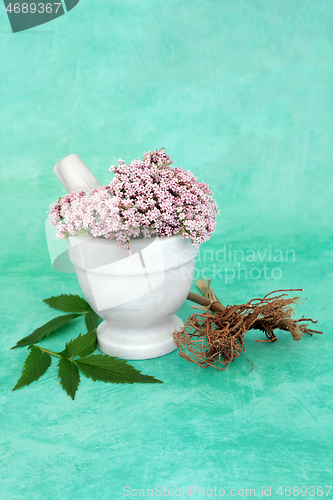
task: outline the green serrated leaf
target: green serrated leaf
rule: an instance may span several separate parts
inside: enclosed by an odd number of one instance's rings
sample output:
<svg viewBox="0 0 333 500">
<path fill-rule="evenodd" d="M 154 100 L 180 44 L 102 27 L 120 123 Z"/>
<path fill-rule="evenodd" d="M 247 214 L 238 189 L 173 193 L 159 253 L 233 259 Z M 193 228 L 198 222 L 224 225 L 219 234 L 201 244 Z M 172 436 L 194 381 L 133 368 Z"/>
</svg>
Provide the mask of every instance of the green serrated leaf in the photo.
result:
<svg viewBox="0 0 333 500">
<path fill-rule="evenodd" d="M 42 300 L 51 307 L 58 310 L 75 313 L 76 312 L 87 312 L 91 311 L 91 308 L 87 302 L 81 297 L 77 295 L 69 294 L 62 294 L 56 297 L 52 296 L 47 299 Z"/>
<path fill-rule="evenodd" d="M 44 352 L 37 347 L 33 345 L 29 354 L 25 361 L 21 376 L 13 390 L 14 391 L 39 379 L 45 372 L 51 363 L 51 357 L 48 353 Z"/>
<path fill-rule="evenodd" d="M 67 314 L 69 315 L 64 315 L 54 318 L 44 325 L 35 330 L 29 336 L 25 337 L 19 341 L 18 341 L 16 345 L 12 347 L 12 349 L 37 343 L 43 338 L 49 335 L 53 332 L 65 326 L 81 314 Z"/>
<path fill-rule="evenodd" d="M 88 332 L 95 330 L 97 327 L 99 319 L 100 319 L 98 315 L 92 310 L 86 314 L 85 317 L 85 321 Z"/>
<path fill-rule="evenodd" d="M 81 371 L 88 377 L 92 378 L 94 381 L 99 380 L 106 382 L 117 383 L 161 383 L 163 382 L 151 376 L 142 374 L 132 366 L 127 364 L 127 361 L 121 360 L 105 355 L 94 355 L 88 357 L 77 359 L 75 362 Z"/>
<path fill-rule="evenodd" d="M 78 388 L 80 381 L 80 375 L 77 366 L 72 362 L 65 358 L 61 358 L 58 364 L 58 377 L 60 378 L 60 382 L 62 386 L 70 397 L 74 400 L 75 398 L 75 394 Z"/>
<path fill-rule="evenodd" d="M 93 353 L 96 349 L 97 345 L 96 340 L 96 330 L 94 330 L 82 336 L 81 334 L 76 338 L 67 343 L 65 349 L 61 352 L 57 354 L 60 354 L 66 358 L 71 358 L 77 356 L 83 357 Z"/>
</svg>

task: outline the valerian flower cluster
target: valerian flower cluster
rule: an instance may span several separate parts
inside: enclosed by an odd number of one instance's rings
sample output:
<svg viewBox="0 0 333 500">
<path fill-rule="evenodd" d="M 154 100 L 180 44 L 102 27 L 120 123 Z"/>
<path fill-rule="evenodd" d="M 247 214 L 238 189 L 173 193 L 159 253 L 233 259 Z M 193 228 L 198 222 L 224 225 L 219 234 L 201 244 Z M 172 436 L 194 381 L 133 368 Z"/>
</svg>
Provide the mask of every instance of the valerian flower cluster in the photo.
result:
<svg viewBox="0 0 333 500">
<path fill-rule="evenodd" d="M 62 239 L 87 232 L 95 237 L 102 237 L 108 239 L 116 239 L 119 246 L 129 250 L 131 238 L 140 237 L 149 238 L 153 235 L 167 237 L 180 233 L 183 238 L 190 238 L 196 247 L 209 239 L 215 229 L 215 221 L 218 211 L 210 189 L 207 184 L 197 181 L 190 171 L 184 171 L 180 168 L 171 166 L 170 156 L 165 153 L 164 149 L 146 152 L 141 162 L 138 158 L 127 165 L 120 159 L 118 167 L 112 165 L 109 170 L 115 174 L 109 185 L 99 187 L 87 193 L 80 191 L 74 191 L 64 196 L 50 207 L 50 222 L 57 227 L 57 238 Z"/>
</svg>

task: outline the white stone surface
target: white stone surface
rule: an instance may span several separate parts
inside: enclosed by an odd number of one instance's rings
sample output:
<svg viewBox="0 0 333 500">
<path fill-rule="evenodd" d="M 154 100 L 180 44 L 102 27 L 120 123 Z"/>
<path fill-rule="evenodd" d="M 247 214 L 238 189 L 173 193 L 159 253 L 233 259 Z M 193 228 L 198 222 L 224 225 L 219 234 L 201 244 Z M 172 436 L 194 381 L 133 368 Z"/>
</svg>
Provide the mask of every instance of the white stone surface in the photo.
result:
<svg viewBox="0 0 333 500">
<path fill-rule="evenodd" d="M 171 335 L 174 330 L 183 326 L 182 320 L 174 315 L 185 301 L 192 285 L 195 267 L 195 258 L 199 250 L 187 239 L 183 239 L 179 234 L 168 238 L 132 239 L 130 252 L 118 247 L 115 241 L 101 238 L 94 238 L 88 234 L 68 238 L 70 260 L 74 265 L 81 289 L 86 299 L 95 312 L 104 319 L 97 331 L 98 345 L 104 353 L 124 359 L 146 359 L 161 356 L 176 349 Z"/>
<path fill-rule="evenodd" d="M 57 163 L 54 168 L 54 172 L 67 191 L 69 193 L 75 190 L 88 191 L 101 185 L 100 184 L 88 168 L 77 154 L 71 154 Z"/>
</svg>

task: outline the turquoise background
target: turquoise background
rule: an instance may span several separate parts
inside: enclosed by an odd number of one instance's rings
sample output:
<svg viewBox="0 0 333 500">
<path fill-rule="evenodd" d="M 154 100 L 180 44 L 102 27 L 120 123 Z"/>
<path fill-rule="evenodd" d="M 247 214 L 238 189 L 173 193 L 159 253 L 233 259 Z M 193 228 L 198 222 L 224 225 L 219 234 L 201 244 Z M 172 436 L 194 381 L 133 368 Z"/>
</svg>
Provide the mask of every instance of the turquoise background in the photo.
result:
<svg viewBox="0 0 333 500">
<path fill-rule="evenodd" d="M 261 488 L 272 486 L 272 498 L 283 498 L 275 492 L 279 486 L 332 486 L 332 220 L 333 5 L 332 1 L 127 0 L 90 2 L 83 0 L 69 13 L 45 25 L 12 35 L 4 7 L 0 7 L 0 48 L 1 284 L 1 386 L 0 499 L 122 499 L 124 485 L 138 490 L 160 486 L 171 489 L 194 486 L 204 488 L 256 488 L 256 496 L 261 496 Z M 112 385 L 83 378 L 74 403 L 59 386 L 55 360 L 41 380 L 12 393 L 27 353 L 25 348 L 9 351 L 16 341 L 56 315 L 41 300 L 60 293 L 80 293 L 75 275 L 56 273 L 51 266 L 45 241 L 44 224 L 48 204 L 64 192 L 53 173 L 53 165 L 66 155 L 77 152 L 103 184 L 110 182 L 108 167 L 122 158 L 127 161 L 164 146 L 176 165 L 189 170 L 210 184 L 220 208 L 217 231 L 201 249 L 197 274 L 211 277 L 215 292 L 225 304 L 240 303 L 280 288 L 305 288 L 302 298 L 308 298 L 297 315 L 316 318 L 324 336 L 306 337 L 295 343 L 288 333 L 278 333 L 279 343 L 269 344 L 253 342 L 264 335 L 257 331 L 246 335 L 246 352 L 223 372 L 202 369 L 180 358 L 176 352 L 158 359 L 132 362 L 135 367 L 164 381 L 164 385 Z M 47 347 L 60 351 L 67 340 L 85 329 L 81 322 L 42 342 Z M 256 252 L 256 262 L 233 258 L 218 261 L 216 251 L 225 249 Z M 269 251 L 282 251 L 283 263 L 270 260 Z M 193 312 L 187 302 L 179 313 L 184 320 Z M 295 258 L 284 259 L 286 250 L 293 250 Z M 265 279 L 262 269 L 265 263 L 270 269 Z"/>
</svg>

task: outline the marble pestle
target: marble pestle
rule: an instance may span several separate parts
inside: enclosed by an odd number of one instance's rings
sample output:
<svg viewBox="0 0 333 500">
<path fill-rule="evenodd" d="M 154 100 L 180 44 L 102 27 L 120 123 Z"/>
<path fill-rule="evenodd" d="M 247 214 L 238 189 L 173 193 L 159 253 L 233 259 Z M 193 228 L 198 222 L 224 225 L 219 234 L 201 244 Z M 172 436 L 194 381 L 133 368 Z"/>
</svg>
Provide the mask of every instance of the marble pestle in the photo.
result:
<svg viewBox="0 0 333 500">
<path fill-rule="evenodd" d="M 67 191 L 69 193 L 76 190 L 79 190 L 87 192 L 101 185 L 100 184 L 85 164 L 77 154 L 71 154 L 57 163 L 54 168 L 54 172 Z"/>
</svg>

